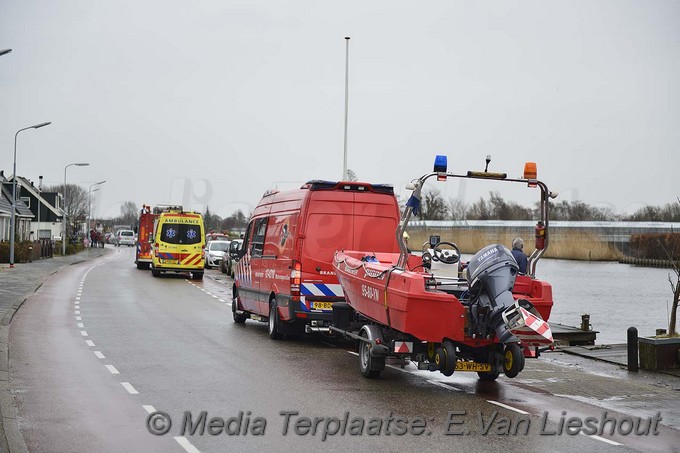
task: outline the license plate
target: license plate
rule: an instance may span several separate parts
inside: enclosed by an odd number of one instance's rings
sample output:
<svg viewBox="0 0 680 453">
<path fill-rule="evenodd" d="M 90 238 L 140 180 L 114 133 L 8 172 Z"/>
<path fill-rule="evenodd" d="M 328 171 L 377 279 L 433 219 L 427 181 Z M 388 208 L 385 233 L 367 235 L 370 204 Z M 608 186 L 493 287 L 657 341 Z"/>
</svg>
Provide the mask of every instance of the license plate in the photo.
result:
<svg viewBox="0 0 680 453">
<path fill-rule="evenodd" d="M 455 369 L 457 371 L 461 371 L 484 372 L 490 372 L 491 368 L 490 364 L 485 363 L 481 363 L 462 361 L 457 361 Z"/>
<path fill-rule="evenodd" d="M 163 264 L 178 264 L 178 261 L 176 260 L 172 260 L 162 259 L 159 261 Z"/>
<path fill-rule="evenodd" d="M 332 310 L 332 302 L 313 302 L 313 309 L 328 310 Z"/>
</svg>

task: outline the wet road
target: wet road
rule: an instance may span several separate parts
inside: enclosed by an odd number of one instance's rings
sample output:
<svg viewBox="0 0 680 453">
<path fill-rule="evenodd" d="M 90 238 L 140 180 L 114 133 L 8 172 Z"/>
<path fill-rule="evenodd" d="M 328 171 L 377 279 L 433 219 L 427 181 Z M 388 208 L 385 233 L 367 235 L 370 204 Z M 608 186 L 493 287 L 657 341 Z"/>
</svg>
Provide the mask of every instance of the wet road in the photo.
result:
<svg viewBox="0 0 680 453">
<path fill-rule="evenodd" d="M 356 355 L 350 345 L 337 344 L 320 337 L 275 342 L 268 338 L 266 324 L 250 321 L 240 326 L 231 321 L 229 280 L 217 271 L 210 271 L 203 282 L 192 282 L 180 276 L 153 278 L 149 272 L 135 269 L 133 249 L 116 249 L 100 259 L 68 267 L 50 278 L 13 318 L 10 340 L 10 384 L 18 406 L 20 427 L 30 451 L 316 451 L 380 451 L 451 450 L 524 452 L 567 451 L 674 451 L 680 443 L 678 432 L 660 425 L 661 435 L 621 436 L 558 435 L 561 417 L 602 417 L 607 407 L 560 396 L 550 385 L 565 393 L 580 385 L 562 377 L 571 371 L 546 360 L 528 361 L 525 371 L 515 381 L 501 377 L 497 383 L 480 383 L 474 374 L 459 373 L 448 379 L 438 373 L 419 372 L 412 367 L 389 366 L 379 381 L 361 378 Z M 173 422 L 166 435 L 152 435 L 147 428 L 148 414 L 163 410 Z M 658 410 L 655 406 L 628 411 L 622 404 L 618 412 L 651 417 Z M 167 420 L 153 418 L 154 428 L 167 427 Z M 586 375 L 578 372 L 573 379 L 583 379 Z"/>
</svg>

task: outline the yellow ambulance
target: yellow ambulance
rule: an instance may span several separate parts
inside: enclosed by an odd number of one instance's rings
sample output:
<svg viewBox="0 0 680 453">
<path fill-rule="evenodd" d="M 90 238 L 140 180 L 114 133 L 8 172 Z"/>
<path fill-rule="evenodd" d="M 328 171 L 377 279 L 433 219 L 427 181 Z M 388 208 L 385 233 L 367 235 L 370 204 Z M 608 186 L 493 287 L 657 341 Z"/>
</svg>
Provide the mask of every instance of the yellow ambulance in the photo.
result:
<svg viewBox="0 0 680 453">
<path fill-rule="evenodd" d="M 158 215 L 154 223 L 151 270 L 154 277 L 158 277 L 164 272 L 189 272 L 193 280 L 203 280 L 205 235 L 203 220 L 201 213 L 183 211 L 181 207 L 172 207 Z"/>
</svg>

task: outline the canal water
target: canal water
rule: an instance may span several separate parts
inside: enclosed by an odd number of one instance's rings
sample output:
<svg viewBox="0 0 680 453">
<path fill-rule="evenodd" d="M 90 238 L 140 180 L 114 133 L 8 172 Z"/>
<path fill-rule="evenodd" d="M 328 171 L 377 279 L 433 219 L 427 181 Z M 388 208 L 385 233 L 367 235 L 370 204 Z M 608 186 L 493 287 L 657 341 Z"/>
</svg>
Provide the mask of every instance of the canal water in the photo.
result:
<svg viewBox="0 0 680 453">
<path fill-rule="evenodd" d="M 639 336 L 653 336 L 658 328 L 667 329 L 672 297 L 672 292 L 668 279 L 669 272 L 674 277 L 672 269 L 647 268 L 613 262 L 591 262 L 542 258 L 537 264 L 535 277 L 552 284 L 554 304 L 549 321 L 576 327 L 581 327 L 581 314 L 589 314 L 592 330 L 597 331 L 596 344 L 607 344 L 626 343 L 628 327 L 637 327 Z M 433 263 L 434 272 L 449 275 L 454 268 L 440 263 Z M 462 254 L 463 261 L 469 261 L 472 255 Z"/>
<path fill-rule="evenodd" d="M 672 297 L 672 291 L 668 278 L 669 272 L 674 277 L 672 269 L 646 268 L 612 262 L 592 262 L 546 259 L 542 259 L 537 263 L 536 277 L 551 283 L 553 290 L 554 305 L 549 321 L 580 327 L 582 314 L 586 313 L 590 315 L 590 322 L 594 330 L 598 331 L 596 344 L 626 343 L 628 327 L 637 327 L 639 336 L 654 336 L 656 328 L 667 328 Z"/>
</svg>

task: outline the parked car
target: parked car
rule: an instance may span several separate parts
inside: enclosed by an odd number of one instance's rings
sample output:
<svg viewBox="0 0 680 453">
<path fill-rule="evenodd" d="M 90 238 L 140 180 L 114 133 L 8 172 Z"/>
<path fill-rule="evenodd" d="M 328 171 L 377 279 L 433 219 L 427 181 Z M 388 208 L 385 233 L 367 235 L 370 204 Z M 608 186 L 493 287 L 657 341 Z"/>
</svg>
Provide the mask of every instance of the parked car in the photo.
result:
<svg viewBox="0 0 680 453">
<path fill-rule="evenodd" d="M 130 247 L 135 245 L 135 235 L 134 231 L 130 230 L 119 230 L 115 236 L 115 245 L 118 246 L 126 245 Z"/>
<path fill-rule="evenodd" d="M 230 243 L 229 241 L 224 241 L 216 240 L 208 242 L 205 248 L 204 253 L 204 258 L 205 262 L 204 267 L 209 269 L 214 266 L 219 266 L 222 261 L 226 251 L 228 250 Z"/>
<path fill-rule="evenodd" d="M 219 240 L 220 241 L 230 241 L 230 239 L 228 235 L 223 233 L 219 233 L 211 232 L 210 233 L 206 233 L 206 242 Z"/>
<path fill-rule="evenodd" d="M 220 265 L 220 269 L 222 273 L 225 273 L 232 277 L 234 276 L 234 265 L 238 262 L 239 256 L 239 251 L 242 245 L 243 241 L 242 239 L 236 239 L 231 241 L 228 253 L 226 253 Z"/>
</svg>

